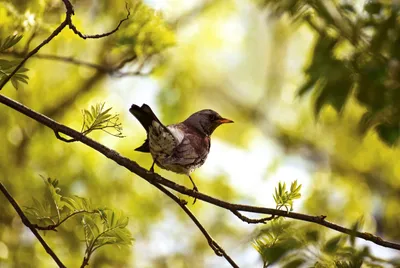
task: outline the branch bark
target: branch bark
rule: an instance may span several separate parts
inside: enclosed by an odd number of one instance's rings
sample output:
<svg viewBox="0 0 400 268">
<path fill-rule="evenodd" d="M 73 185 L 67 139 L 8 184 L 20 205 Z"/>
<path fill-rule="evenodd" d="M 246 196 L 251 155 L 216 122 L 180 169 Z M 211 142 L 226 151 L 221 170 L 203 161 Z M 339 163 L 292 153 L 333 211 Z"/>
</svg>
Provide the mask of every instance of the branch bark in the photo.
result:
<svg viewBox="0 0 400 268">
<path fill-rule="evenodd" d="M 183 194 L 190 196 L 230 211 L 243 212 L 248 212 L 265 215 L 264 214 L 284 217 L 314 223 L 342 233 L 354 236 L 374 243 L 384 247 L 400 250 L 400 244 L 388 241 L 369 233 L 352 230 L 334 223 L 326 221 L 326 216 L 321 215 L 316 216 L 263 207 L 253 206 L 231 203 L 213 197 L 187 188 L 174 182 L 164 178 L 157 174 L 149 171 L 140 166 L 135 162 L 127 158 L 122 156 L 115 151 L 83 135 L 79 132 L 57 122 L 28 108 L 21 104 L 0 94 L 0 102 L 9 107 L 31 118 L 53 130 L 56 133 L 61 133 L 90 147 L 149 182 L 150 184 L 158 183 Z M 238 217 L 242 220 L 250 223 L 247 217 Z M 249 219 L 253 222 L 258 220 Z M 261 219 L 260 222 L 262 222 L 266 219 Z"/>
</svg>

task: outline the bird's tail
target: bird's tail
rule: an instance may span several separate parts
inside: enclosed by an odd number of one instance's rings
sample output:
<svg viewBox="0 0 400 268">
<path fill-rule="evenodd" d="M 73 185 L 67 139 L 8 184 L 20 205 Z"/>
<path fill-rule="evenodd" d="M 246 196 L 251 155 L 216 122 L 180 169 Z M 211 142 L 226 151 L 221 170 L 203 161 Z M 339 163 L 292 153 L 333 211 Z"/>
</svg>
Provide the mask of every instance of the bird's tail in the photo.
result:
<svg viewBox="0 0 400 268">
<path fill-rule="evenodd" d="M 134 115 L 141 124 L 145 129 L 148 133 L 149 127 L 152 123 L 155 120 L 161 124 L 161 123 L 157 117 L 151 109 L 147 104 L 144 104 L 140 107 L 134 104 L 133 103 L 131 107 L 129 110 L 132 115 Z"/>
<path fill-rule="evenodd" d="M 134 115 L 144 128 L 145 128 L 146 132 L 148 132 L 150 126 L 154 120 L 155 120 L 161 124 L 161 123 L 157 117 L 151 109 L 147 104 L 144 104 L 140 107 L 134 104 L 133 103 L 131 107 L 129 110 L 132 115 Z M 146 139 L 143 145 L 135 149 L 135 151 L 146 152 L 150 152 L 148 139 Z"/>
<path fill-rule="evenodd" d="M 150 152 L 149 141 L 147 138 L 144 143 L 139 147 L 135 149 L 135 151 L 144 152 L 144 153 L 148 153 Z"/>
</svg>

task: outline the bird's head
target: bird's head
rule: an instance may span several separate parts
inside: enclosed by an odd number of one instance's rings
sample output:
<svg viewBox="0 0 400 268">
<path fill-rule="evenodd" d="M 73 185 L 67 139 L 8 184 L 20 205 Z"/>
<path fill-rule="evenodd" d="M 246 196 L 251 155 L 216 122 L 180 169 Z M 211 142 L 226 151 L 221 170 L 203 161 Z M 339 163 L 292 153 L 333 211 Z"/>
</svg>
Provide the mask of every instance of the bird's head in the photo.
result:
<svg viewBox="0 0 400 268">
<path fill-rule="evenodd" d="M 188 126 L 192 127 L 209 136 L 211 135 L 216 128 L 222 124 L 229 123 L 233 123 L 233 121 L 222 117 L 216 112 L 210 109 L 206 109 L 197 112 L 193 114 L 184 121 L 184 123 Z"/>
</svg>

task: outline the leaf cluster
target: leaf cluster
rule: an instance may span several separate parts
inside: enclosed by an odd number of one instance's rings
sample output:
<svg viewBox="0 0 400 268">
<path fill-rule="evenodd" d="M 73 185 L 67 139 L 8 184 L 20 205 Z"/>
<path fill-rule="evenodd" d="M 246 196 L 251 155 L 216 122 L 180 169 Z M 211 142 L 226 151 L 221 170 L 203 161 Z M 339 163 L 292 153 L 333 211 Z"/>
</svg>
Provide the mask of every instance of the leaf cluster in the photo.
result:
<svg viewBox="0 0 400 268">
<path fill-rule="evenodd" d="M 101 130 L 113 136 L 121 138 L 124 137 L 122 133 L 122 125 L 119 120 L 119 114 L 114 114 L 110 113 L 112 108 L 105 109 L 105 103 L 100 103 L 91 106 L 90 109 L 84 109 L 82 112 L 83 117 L 83 121 L 81 129 L 81 134 L 87 135 L 93 131 L 97 130 Z"/>
<path fill-rule="evenodd" d="M 20 62 L 19 60 L 15 60 L 11 61 L 3 59 L 0 59 L 0 83 L 9 76 Z M 13 47 L 22 39 L 22 35 L 16 35 L 11 35 L 7 37 L 3 40 L 0 39 L 0 53 L 1 53 Z M 28 76 L 24 73 L 28 71 L 28 68 L 21 67 L 11 78 L 11 82 L 15 89 L 19 89 L 19 84 L 20 82 L 28 84 Z"/>
<path fill-rule="evenodd" d="M 299 199 L 301 196 L 300 190 L 302 185 L 297 183 L 297 179 L 295 181 L 291 183 L 291 186 L 289 192 L 286 188 L 286 183 L 283 183 L 279 182 L 278 186 L 275 190 L 273 197 L 275 201 L 277 210 L 278 209 L 280 209 L 284 207 L 287 211 L 293 211 L 293 202 L 295 199 Z"/>
<path fill-rule="evenodd" d="M 98 214 L 86 215 L 82 218 L 82 222 L 84 229 L 86 248 L 85 255 L 85 259 L 89 259 L 92 254 L 98 249 L 106 245 L 128 246 L 132 244 L 133 239 L 130 231 L 126 228 L 128 224 L 128 218 L 121 213 L 116 212 L 108 209 L 100 210 Z"/>
</svg>

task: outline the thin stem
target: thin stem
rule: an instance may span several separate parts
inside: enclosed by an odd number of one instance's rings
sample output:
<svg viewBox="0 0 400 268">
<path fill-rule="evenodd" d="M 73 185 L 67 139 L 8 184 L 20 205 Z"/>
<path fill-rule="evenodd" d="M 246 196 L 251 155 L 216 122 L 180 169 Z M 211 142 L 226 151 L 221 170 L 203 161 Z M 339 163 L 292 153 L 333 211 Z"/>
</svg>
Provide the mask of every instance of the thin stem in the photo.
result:
<svg viewBox="0 0 400 268">
<path fill-rule="evenodd" d="M 94 214 L 98 213 L 98 211 L 94 211 L 78 210 L 80 211 L 75 211 L 56 223 L 45 226 L 38 225 L 36 224 L 32 224 L 33 227 L 38 230 L 52 230 L 56 231 L 56 227 L 57 228 L 66 221 L 72 217 L 79 214 L 83 213 Z M 48 219 L 52 220 L 51 218 Z"/>
</svg>

